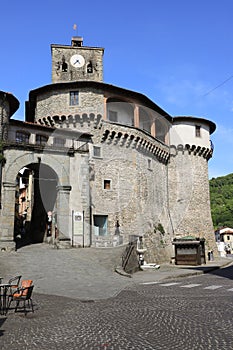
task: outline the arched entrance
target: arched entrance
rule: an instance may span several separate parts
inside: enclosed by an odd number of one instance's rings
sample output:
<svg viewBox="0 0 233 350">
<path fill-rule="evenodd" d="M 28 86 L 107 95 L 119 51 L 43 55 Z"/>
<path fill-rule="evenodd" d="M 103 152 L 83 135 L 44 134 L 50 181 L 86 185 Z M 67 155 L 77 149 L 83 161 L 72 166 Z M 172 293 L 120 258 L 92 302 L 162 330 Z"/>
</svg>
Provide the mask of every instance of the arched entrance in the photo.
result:
<svg viewBox="0 0 233 350">
<path fill-rule="evenodd" d="M 16 188 L 14 237 L 15 240 L 20 239 L 20 245 L 24 245 L 32 243 L 42 243 L 46 234 L 47 224 L 47 213 L 50 211 L 56 213 L 56 203 L 58 178 L 56 173 L 50 166 L 40 163 L 32 163 L 27 165 L 20 170 L 17 176 L 16 181 L 17 185 Z"/>
</svg>

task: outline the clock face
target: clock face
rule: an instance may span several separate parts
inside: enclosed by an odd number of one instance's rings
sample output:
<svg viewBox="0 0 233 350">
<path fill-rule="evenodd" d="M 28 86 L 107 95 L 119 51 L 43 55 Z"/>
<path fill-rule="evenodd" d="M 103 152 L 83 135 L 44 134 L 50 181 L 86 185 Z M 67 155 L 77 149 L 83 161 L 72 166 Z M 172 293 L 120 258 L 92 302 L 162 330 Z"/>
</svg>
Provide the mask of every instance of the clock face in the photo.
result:
<svg viewBox="0 0 233 350">
<path fill-rule="evenodd" d="M 83 56 L 78 54 L 73 54 L 75 55 L 71 56 L 70 61 L 71 65 L 76 68 L 80 68 L 85 64 L 85 60 Z"/>
</svg>

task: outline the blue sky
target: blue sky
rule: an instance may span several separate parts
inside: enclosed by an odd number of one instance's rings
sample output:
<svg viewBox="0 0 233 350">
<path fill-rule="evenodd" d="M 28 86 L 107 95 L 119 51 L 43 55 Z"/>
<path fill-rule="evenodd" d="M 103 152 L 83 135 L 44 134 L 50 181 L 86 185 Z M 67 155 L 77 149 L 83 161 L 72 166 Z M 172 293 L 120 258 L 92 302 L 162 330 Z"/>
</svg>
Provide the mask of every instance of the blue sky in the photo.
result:
<svg viewBox="0 0 233 350">
<path fill-rule="evenodd" d="M 1 19 L 0 23 L 1 43 L 0 76 L 1 90 L 13 93 L 20 101 L 20 108 L 13 117 L 24 121 L 24 104 L 28 97 L 29 90 L 51 83 L 51 61 L 50 44 L 70 44 L 72 36 L 77 34 L 84 37 L 84 45 L 104 47 L 104 82 L 143 93 L 171 115 L 183 115 L 200 117 L 212 120 L 217 124 L 217 130 L 211 137 L 215 147 L 214 156 L 209 162 L 209 174 L 210 178 L 233 173 L 233 158 L 232 154 L 233 138 L 233 47 L 232 43 L 233 33 L 233 0 L 189 0 L 146 0 L 142 1 L 124 0 L 112 1 L 42 0 L 36 2 L 29 0 L 13 0 L 1 3 Z M 78 27 L 77 32 L 72 28 L 75 23 Z"/>
</svg>

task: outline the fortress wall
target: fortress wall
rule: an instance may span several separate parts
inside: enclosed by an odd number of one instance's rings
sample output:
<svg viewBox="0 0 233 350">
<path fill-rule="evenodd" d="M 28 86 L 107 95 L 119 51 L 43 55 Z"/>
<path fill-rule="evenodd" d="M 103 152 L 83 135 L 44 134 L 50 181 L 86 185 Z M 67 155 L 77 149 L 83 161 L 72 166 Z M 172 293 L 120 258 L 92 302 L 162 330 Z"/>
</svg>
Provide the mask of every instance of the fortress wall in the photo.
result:
<svg viewBox="0 0 233 350">
<path fill-rule="evenodd" d="M 208 159 L 207 159 L 201 155 L 190 152 L 186 149 L 180 149 L 170 157 L 170 161 L 168 167 L 169 177 L 169 203 L 170 211 L 175 237 L 190 235 L 197 237 L 203 237 L 207 240 L 207 245 L 210 249 L 214 249 L 216 245 L 214 239 L 214 231 L 210 208 L 209 184 L 208 173 Z"/>
</svg>

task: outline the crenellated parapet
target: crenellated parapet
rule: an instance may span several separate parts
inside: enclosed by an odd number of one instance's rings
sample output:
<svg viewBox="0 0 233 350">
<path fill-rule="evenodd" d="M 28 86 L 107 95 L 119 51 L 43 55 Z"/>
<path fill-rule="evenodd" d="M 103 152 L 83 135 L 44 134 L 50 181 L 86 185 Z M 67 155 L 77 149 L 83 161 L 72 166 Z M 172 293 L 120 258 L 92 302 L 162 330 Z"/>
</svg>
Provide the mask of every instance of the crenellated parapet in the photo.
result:
<svg viewBox="0 0 233 350">
<path fill-rule="evenodd" d="M 204 147 L 196 145 L 185 144 L 185 145 L 180 144 L 176 146 L 175 145 L 171 145 L 170 148 L 170 152 L 171 156 L 176 156 L 180 151 L 182 154 L 189 153 L 187 154 L 192 154 L 196 156 L 201 156 L 207 160 L 207 161 L 211 158 L 213 154 L 213 150 L 212 148 Z"/>
<path fill-rule="evenodd" d="M 49 116 L 41 118 L 37 121 L 38 124 L 58 128 L 68 129 L 68 128 L 72 129 L 76 129 L 83 128 L 84 126 L 92 128 L 97 128 L 102 118 L 102 114 L 86 113 L 81 113 L 83 114 L 65 115 L 59 115 Z"/>
<path fill-rule="evenodd" d="M 129 127 L 121 125 L 114 124 L 102 121 L 102 136 L 101 141 L 109 144 L 118 145 L 122 147 L 131 148 L 148 153 L 155 156 L 160 162 L 167 163 L 169 159 L 169 147 L 158 141 L 154 138 L 142 131 L 133 127 Z"/>
</svg>

